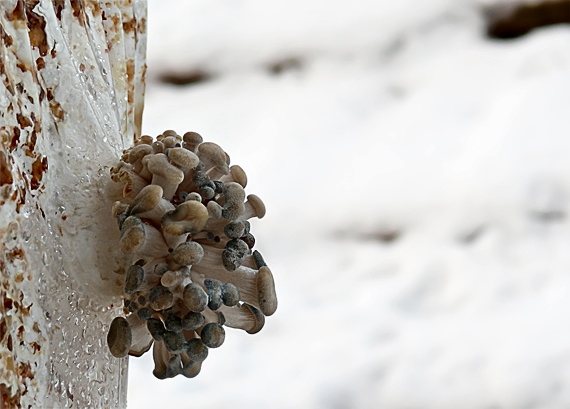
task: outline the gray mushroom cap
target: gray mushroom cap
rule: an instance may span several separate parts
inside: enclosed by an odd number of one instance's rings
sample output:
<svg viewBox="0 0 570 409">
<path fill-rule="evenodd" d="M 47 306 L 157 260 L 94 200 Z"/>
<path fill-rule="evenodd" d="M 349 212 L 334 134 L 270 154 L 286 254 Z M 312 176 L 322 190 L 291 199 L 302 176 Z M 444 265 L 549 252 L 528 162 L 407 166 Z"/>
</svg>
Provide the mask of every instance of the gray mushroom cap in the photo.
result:
<svg viewBox="0 0 570 409">
<path fill-rule="evenodd" d="M 199 164 L 200 160 L 198 156 L 194 153 L 184 148 L 175 147 L 168 151 L 168 157 L 171 163 L 183 170 L 194 169 Z"/>
<path fill-rule="evenodd" d="M 186 148 L 194 152 L 195 152 L 197 147 L 203 142 L 203 139 L 201 135 L 195 132 L 188 132 L 184 134 L 183 138 L 185 145 Z"/>
</svg>

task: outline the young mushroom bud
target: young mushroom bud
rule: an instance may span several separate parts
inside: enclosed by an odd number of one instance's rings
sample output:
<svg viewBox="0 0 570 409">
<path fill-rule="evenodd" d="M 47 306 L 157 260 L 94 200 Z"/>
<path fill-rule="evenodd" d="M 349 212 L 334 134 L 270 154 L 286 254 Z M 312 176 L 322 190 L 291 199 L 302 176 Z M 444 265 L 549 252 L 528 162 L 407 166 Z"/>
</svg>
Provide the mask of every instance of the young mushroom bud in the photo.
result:
<svg viewBox="0 0 570 409">
<path fill-rule="evenodd" d="M 127 271 L 126 276 L 124 290 L 126 294 L 131 294 L 137 291 L 141 286 L 143 282 L 144 278 L 144 270 L 141 266 L 137 265 L 132 265 Z"/>
<path fill-rule="evenodd" d="M 199 338 L 191 338 L 186 344 L 186 353 L 190 359 L 196 362 L 202 362 L 207 358 L 208 354 L 208 348 L 203 341 Z"/>
<path fill-rule="evenodd" d="M 208 304 L 209 299 L 207 294 L 204 290 L 199 284 L 195 283 L 190 283 L 184 288 L 183 295 L 183 299 L 186 306 L 190 311 L 197 313 L 204 311 L 204 310 Z"/>
<path fill-rule="evenodd" d="M 225 332 L 222 326 L 216 323 L 207 323 L 203 328 L 201 332 L 201 338 L 205 345 L 210 348 L 216 348 L 222 345 L 225 339 Z"/>
</svg>

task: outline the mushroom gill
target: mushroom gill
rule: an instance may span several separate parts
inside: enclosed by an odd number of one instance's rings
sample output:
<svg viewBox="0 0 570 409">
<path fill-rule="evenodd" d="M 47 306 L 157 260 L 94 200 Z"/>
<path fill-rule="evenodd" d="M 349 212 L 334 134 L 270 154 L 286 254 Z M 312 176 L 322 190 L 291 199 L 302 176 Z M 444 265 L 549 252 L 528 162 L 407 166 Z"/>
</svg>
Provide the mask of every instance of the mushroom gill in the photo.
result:
<svg viewBox="0 0 570 409">
<path fill-rule="evenodd" d="M 155 364 L 154 374 L 159 380 L 176 376 L 194 377 L 198 374 L 210 348 L 217 348 L 223 344 L 226 334 L 224 327 L 241 329 L 251 334 L 258 332 L 264 325 L 265 317 L 273 314 L 278 306 L 272 273 L 258 251 L 253 249 L 255 242 L 248 219 L 265 216 L 265 206 L 259 197 L 245 194 L 247 178 L 242 168 L 236 165 L 229 167 L 229 155 L 217 144 L 206 142 L 194 131 L 181 136 L 169 129 L 155 139 L 148 136 L 141 137 L 134 146 L 124 151 L 122 158 L 111 171 L 111 192 L 117 193 L 111 214 L 116 218 L 121 237 L 117 245 L 128 261 L 122 278 L 125 317 L 116 317 L 109 331 L 108 341 L 111 352 L 115 357 L 142 355 L 152 347 Z"/>
</svg>

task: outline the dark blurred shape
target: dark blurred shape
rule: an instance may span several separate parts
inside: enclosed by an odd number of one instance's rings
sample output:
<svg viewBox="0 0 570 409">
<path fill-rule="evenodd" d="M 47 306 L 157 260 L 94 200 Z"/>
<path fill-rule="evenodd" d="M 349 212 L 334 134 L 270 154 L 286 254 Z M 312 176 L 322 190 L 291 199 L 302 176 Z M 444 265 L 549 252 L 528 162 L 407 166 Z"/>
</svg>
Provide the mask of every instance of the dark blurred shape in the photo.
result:
<svg viewBox="0 0 570 409">
<path fill-rule="evenodd" d="M 485 15 L 488 23 L 487 28 L 487 36 L 494 39 L 510 39 L 520 37 L 528 33 L 534 29 L 540 27 L 558 24 L 570 24 L 570 0 L 549 0 L 530 4 L 519 4 L 507 6 L 503 5 L 494 6 L 485 10 Z"/>
<path fill-rule="evenodd" d="M 527 204 L 530 218 L 542 223 L 562 222 L 566 217 L 566 213 L 568 204 L 568 195 L 564 186 L 552 180 L 546 179 L 534 181 L 530 186 L 527 195 L 528 195 Z"/>
<path fill-rule="evenodd" d="M 195 84 L 202 83 L 211 80 L 214 76 L 213 74 L 201 69 L 196 69 L 185 72 L 168 72 L 159 74 L 159 80 L 164 83 L 180 86 L 190 85 Z"/>
<path fill-rule="evenodd" d="M 458 236 L 458 241 L 463 244 L 467 245 L 475 243 L 482 235 L 483 234 L 485 230 L 485 226 L 483 225 L 479 225 L 463 233 Z"/>
<path fill-rule="evenodd" d="M 394 242 L 401 237 L 402 231 L 396 227 L 384 226 L 386 227 L 381 227 L 372 232 L 364 233 L 360 236 L 362 239 L 367 240 L 377 241 L 388 244 Z"/>
<path fill-rule="evenodd" d="M 299 71 L 302 67 L 302 62 L 300 58 L 294 57 L 290 57 L 281 59 L 268 64 L 267 68 L 270 73 L 274 75 L 279 75 L 284 73 L 288 71 L 294 71 L 292 70 Z"/>
</svg>

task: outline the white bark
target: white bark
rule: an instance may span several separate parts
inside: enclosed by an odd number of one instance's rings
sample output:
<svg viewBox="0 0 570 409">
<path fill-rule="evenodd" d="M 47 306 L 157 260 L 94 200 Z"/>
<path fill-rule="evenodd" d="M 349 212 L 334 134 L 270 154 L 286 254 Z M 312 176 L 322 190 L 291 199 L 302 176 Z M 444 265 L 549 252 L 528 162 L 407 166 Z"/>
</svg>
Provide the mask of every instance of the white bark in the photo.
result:
<svg viewBox="0 0 570 409">
<path fill-rule="evenodd" d="M 126 406 L 127 359 L 115 359 L 107 350 L 106 335 L 111 319 L 120 312 L 121 275 L 116 248 L 118 231 L 110 214 L 112 205 L 105 194 L 109 168 L 140 133 L 144 88 L 146 33 L 146 0 L 105 2 L 89 1 L 33 1 L 1 0 L 0 10 L 0 407 L 99 407 L 118 408 Z"/>
</svg>

